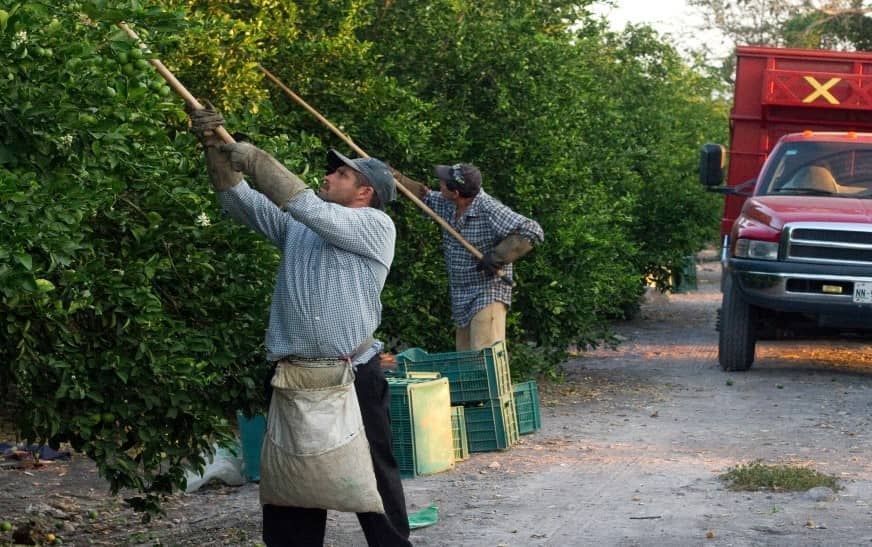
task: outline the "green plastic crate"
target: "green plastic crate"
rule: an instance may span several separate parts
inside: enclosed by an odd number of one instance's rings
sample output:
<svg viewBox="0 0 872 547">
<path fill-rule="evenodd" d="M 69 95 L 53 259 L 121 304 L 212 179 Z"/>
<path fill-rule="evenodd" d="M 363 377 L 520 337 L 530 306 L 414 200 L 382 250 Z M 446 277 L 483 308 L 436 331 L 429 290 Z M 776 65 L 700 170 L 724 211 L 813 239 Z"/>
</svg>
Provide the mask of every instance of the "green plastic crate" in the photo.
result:
<svg viewBox="0 0 872 547">
<path fill-rule="evenodd" d="M 421 371 L 434 371 L 448 379 L 452 405 L 460 405 L 497 399 L 513 393 L 507 353 L 505 343 L 501 341 L 488 348 L 480 350 L 429 354 L 420 348 L 412 348 L 396 355 L 398 373 L 409 373 Z"/>
<path fill-rule="evenodd" d="M 393 455 L 398 463 L 402 477 L 412 477 L 431 474 L 451 469 L 454 465 L 454 447 L 448 379 L 393 378 L 387 377 L 391 400 L 390 407 Z"/>
<path fill-rule="evenodd" d="M 514 399 L 519 432 L 520 435 L 530 434 L 541 428 L 541 418 L 537 385 L 535 380 L 513 384 Z"/>
<path fill-rule="evenodd" d="M 455 461 L 462 461 L 468 458 L 469 454 L 468 435 L 467 437 L 464 409 L 464 406 L 451 406 L 452 431 L 454 444 Z"/>
<path fill-rule="evenodd" d="M 511 393 L 503 397 L 481 403 L 464 405 L 464 412 L 470 453 L 483 452 L 508 449 L 518 441 L 519 433 L 513 394 Z"/>
</svg>

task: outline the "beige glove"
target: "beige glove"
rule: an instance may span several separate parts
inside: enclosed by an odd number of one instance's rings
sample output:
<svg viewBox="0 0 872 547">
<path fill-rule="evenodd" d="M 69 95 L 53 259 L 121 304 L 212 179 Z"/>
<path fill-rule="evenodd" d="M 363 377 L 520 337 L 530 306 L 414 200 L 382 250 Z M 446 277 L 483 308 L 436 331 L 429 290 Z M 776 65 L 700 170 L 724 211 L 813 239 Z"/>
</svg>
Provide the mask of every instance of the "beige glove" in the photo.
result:
<svg viewBox="0 0 872 547">
<path fill-rule="evenodd" d="M 207 146 L 205 150 L 206 164 L 210 182 L 216 191 L 225 191 L 239 184 L 243 178 L 242 174 L 234 170 L 228 157 L 215 146 Z"/>
<path fill-rule="evenodd" d="M 207 103 L 203 109 L 194 109 L 191 105 L 186 103 L 185 109 L 191 120 L 191 125 L 190 130 L 198 139 L 204 147 L 219 146 L 224 142 L 215 134 L 215 130 L 219 127 L 223 126 L 225 122 L 223 116 L 217 112 L 211 103 Z"/>
<path fill-rule="evenodd" d="M 533 247 L 532 243 L 526 238 L 518 234 L 510 234 L 497 245 L 491 253 L 494 261 L 503 264 L 508 264 L 525 255 L 531 251 Z"/>
<path fill-rule="evenodd" d="M 526 238 L 517 234 L 511 234 L 504 239 L 491 251 L 484 254 L 476 268 L 492 275 L 497 275 L 503 267 L 528 253 L 533 247 L 532 243 Z"/>
<path fill-rule="evenodd" d="M 232 168 L 245 174 L 254 187 L 269 198 L 272 202 L 283 209 L 290 199 L 309 187 L 302 180 L 282 165 L 279 161 L 255 146 L 245 142 L 224 144 L 217 148 L 227 157 Z"/>
<path fill-rule="evenodd" d="M 204 109 L 195 110 L 187 104 L 185 108 L 191 119 L 191 126 L 190 130 L 198 139 L 204 148 L 208 175 L 213 188 L 217 191 L 227 190 L 237 185 L 242 179 L 242 175 L 232 169 L 229 159 L 217 149 L 223 142 L 215 132 L 217 128 L 224 125 L 224 119 L 214 108 L 210 103 Z"/>
<path fill-rule="evenodd" d="M 420 198 L 422 198 L 430 191 L 428 187 L 407 177 L 398 171 L 391 168 L 391 171 L 396 181 L 399 183 L 413 194 Z"/>
</svg>

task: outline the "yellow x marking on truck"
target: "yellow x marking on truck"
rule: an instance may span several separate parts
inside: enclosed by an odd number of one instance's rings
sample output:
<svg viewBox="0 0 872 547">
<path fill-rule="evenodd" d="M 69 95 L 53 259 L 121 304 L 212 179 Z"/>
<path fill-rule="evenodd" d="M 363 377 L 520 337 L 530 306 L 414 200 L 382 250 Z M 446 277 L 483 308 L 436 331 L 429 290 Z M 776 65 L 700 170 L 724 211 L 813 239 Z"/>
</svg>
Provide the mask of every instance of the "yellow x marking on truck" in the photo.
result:
<svg viewBox="0 0 872 547">
<path fill-rule="evenodd" d="M 824 84 L 820 84 L 813 76 L 804 76 L 804 79 L 816 90 L 802 100 L 803 103 L 810 103 L 819 97 L 822 97 L 831 104 L 839 104 L 839 102 L 828 90 L 841 81 L 841 78 L 836 77 L 832 78 Z"/>
</svg>

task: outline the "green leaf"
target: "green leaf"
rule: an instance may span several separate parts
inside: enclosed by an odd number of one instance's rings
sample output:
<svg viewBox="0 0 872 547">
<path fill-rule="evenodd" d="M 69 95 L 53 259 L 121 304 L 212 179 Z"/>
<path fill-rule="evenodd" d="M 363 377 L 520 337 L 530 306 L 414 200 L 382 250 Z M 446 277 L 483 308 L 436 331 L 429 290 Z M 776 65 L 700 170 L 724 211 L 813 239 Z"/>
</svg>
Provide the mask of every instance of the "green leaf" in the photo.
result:
<svg viewBox="0 0 872 547">
<path fill-rule="evenodd" d="M 30 254 L 24 253 L 16 253 L 14 256 L 15 260 L 25 268 L 26 270 L 31 271 L 32 269 L 32 258 Z"/>
<path fill-rule="evenodd" d="M 129 377 L 129 371 L 120 368 L 116 368 L 114 372 L 121 381 L 125 384 L 127 384 Z"/>
<path fill-rule="evenodd" d="M 50 281 L 46 279 L 40 278 L 36 278 L 36 284 L 37 292 L 44 293 L 50 292 L 55 290 L 55 285 Z"/>
</svg>

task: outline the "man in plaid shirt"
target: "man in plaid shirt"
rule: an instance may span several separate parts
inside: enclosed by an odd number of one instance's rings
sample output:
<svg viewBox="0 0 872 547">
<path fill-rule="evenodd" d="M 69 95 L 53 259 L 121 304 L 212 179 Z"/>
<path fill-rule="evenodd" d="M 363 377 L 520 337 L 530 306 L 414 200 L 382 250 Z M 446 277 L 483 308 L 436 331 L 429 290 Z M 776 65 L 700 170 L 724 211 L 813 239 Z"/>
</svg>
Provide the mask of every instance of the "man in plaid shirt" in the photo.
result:
<svg viewBox="0 0 872 547">
<path fill-rule="evenodd" d="M 443 248 L 448 271 L 453 320 L 456 324 L 456 351 L 484 349 L 505 338 L 505 321 L 507 309 L 511 303 L 513 271 L 512 262 L 528 253 L 537 244 L 544 240 L 543 230 L 538 223 L 513 211 L 481 189 L 482 178 L 478 168 L 471 164 L 459 163 L 452 165 L 436 165 L 434 172 L 440 183 L 440 191 L 432 191 L 427 187 L 393 170 L 396 180 L 418 197 L 484 255 L 480 262 L 450 234 L 443 230 Z M 501 270 L 504 274 L 505 280 L 496 274 Z"/>
</svg>

